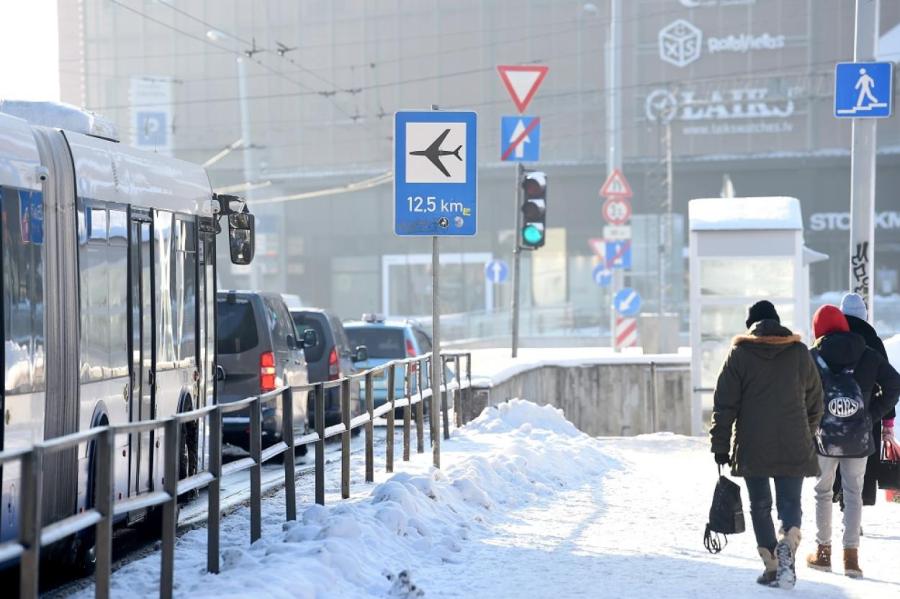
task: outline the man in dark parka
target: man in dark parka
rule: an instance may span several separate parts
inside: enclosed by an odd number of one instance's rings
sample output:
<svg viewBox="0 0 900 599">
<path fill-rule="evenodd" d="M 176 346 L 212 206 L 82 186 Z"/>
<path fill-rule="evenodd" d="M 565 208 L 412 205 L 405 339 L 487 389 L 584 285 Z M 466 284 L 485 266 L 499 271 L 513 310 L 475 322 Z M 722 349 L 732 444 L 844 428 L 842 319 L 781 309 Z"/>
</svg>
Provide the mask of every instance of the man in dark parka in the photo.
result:
<svg viewBox="0 0 900 599">
<path fill-rule="evenodd" d="M 823 394 L 818 371 L 800 337 L 781 325 L 775 307 L 768 301 L 761 301 L 751 306 L 746 324 L 749 331 L 734 338 L 732 348 L 723 365 L 716 385 L 711 430 L 711 448 L 718 464 L 731 463 L 733 476 L 744 477 L 750 500 L 751 516 L 759 553 L 765 565 L 765 571 L 757 580 L 760 584 L 792 588 L 796 580 L 794 560 L 800 540 L 802 482 L 804 477 L 816 477 L 819 473 L 814 437 L 823 413 Z M 782 537 L 777 539 L 771 514 L 772 502 L 770 479 L 774 479 L 778 515 L 782 523 Z"/>
</svg>

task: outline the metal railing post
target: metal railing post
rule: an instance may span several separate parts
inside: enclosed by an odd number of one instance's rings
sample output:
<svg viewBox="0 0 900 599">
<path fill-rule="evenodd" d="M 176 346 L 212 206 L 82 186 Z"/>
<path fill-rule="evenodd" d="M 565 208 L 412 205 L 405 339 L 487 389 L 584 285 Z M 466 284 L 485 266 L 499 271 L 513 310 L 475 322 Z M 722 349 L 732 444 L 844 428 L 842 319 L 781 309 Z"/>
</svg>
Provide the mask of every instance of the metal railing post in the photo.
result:
<svg viewBox="0 0 900 599">
<path fill-rule="evenodd" d="M 460 355 L 458 354 L 454 357 L 455 363 L 455 373 L 457 380 L 457 388 L 454 394 L 454 400 L 453 404 L 455 425 L 458 428 L 462 426 L 461 408 L 463 387 L 462 382 L 462 373 L 460 369 Z"/>
<path fill-rule="evenodd" d="M 176 533 L 178 501 L 177 487 L 178 481 L 178 468 L 180 460 L 179 443 L 180 425 L 174 418 L 165 422 L 164 431 L 164 472 L 163 489 L 170 497 L 162 506 L 162 525 L 160 591 L 160 598 L 169 599 L 173 596 L 174 582 L 174 554 Z"/>
<path fill-rule="evenodd" d="M 374 482 L 374 418 L 373 379 L 372 372 L 370 371 L 365 374 L 365 383 L 366 387 L 365 396 L 365 403 L 369 418 L 364 430 L 365 436 L 365 482 Z"/>
<path fill-rule="evenodd" d="M 412 408 L 410 404 L 412 400 L 411 381 L 412 374 L 411 369 L 413 363 L 408 363 L 404 365 L 404 371 L 405 380 L 404 384 L 405 390 L 405 395 L 407 402 L 403 409 L 403 461 L 409 461 L 410 457 L 411 418 Z"/>
<path fill-rule="evenodd" d="M 320 505 L 325 505 L 325 491 L 324 487 L 325 467 L 325 391 L 323 382 L 315 385 L 314 410 L 314 421 L 317 437 L 315 444 L 315 468 L 314 472 L 315 482 L 315 502 Z"/>
<path fill-rule="evenodd" d="M 466 368 L 467 384 L 466 393 L 464 399 L 464 403 L 471 405 L 473 392 L 471 375 L 472 357 L 471 351 L 466 354 Z M 465 425 L 465 418 L 461 415 L 461 422 Z"/>
<path fill-rule="evenodd" d="M 450 393 L 449 384 L 447 377 L 446 369 L 444 365 L 444 360 L 442 357 L 441 362 L 441 378 L 443 382 L 443 388 L 441 392 L 441 406 L 443 430 L 443 438 L 447 441 L 450 437 L 450 432 L 448 408 L 448 393 Z"/>
<path fill-rule="evenodd" d="M 293 418 L 293 390 L 289 387 L 282 392 L 282 439 L 287 446 L 283 458 L 285 485 L 286 520 L 296 520 L 296 490 L 294 482 L 295 470 L 295 460 Z"/>
<path fill-rule="evenodd" d="M 43 449 L 37 445 L 29 453 L 22 457 L 21 464 L 22 475 L 21 480 L 22 487 L 21 526 L 20 536 L 24 551 L 20 558 L 20 578 L 19 595 L 21 599 L 37 598 L 39 590 L 39 575 L 42 499 Z"/>
<path fill-rule="evenodd" d="M 344 428 L 342 435 L 341 460 L 341 495 L 344 500 L 350 497 L 350 458 L 351 454 L 350 405 L 350 392 L 349 379 L 344 378 L 341 382 L 340 387 L 340 398 L 342 421 Z"/>
<path fill-rule="evenodd" d="M 99 599 L 108 599 L 110 592 L 110 585 L 112 554 L 112 535 L 114 508 L 114 492 L 115 434 L 112 428 L 108 427 L 102 435 L 98 436 L 95 443 L 96 453 L 95 470 L 92 474 L 95 478 L 94 495 L 94 505 L 103 518 L 96 524 L 95 533 L 96 540 L 95 545 L 96 564 L 95 579 L 95 596 Z"/>
<path fill-rule="evenodd" d="M 219 553 L 220 539 L 220 522 L 221 516 L 220 503 L 222 465 L 222 414 L 220 405 L 210 413 L 209 452 L 209 470 L 213 478 L 208 487 L 208 511 L 207 534 L 208 539 L 207 558 L 207 570 L 212 573 L 219 573 L 220 569 Z"/>
<path fill-rule="evenodd" d="M 261 414 L 261 401 L 258 395 L 250 405 L 250 456 L 254 462 L 250 469 L 250 514 L 251 518 L 250 535 L 251 544 L 261 537 L 261 453 L 262 437 Z"/>
<path fill-rule="evenodd" d="M 426 362 L 424 358 L 417 361 L 417 384 L 419 400 L 416 406 L 416 411 L 415 415 L 416 419 L 417 449 L 417 453 L 424 453 L 424 412 L 425 406 L 423 380 L 423 367 Z"/>
<path fill-rule="evenodd" d="M 650 365 L 650 422 L 651 428 L 648 432 L 653 433 L 657 432 L 658 423 L 658 407 L 657 384 L 657 364 L 651 360 Z"/>
<path fill-rule="evenodd" d="M 392 361 L 388 366 L 387 379 L 387 401 L 391 407 L 390 411 L 387 414 L 387 434 L 386 457 L 386 473 L 393 473 L 395 430 L 395 378 L 396 374 L 395 365 Z"/>
</svg>

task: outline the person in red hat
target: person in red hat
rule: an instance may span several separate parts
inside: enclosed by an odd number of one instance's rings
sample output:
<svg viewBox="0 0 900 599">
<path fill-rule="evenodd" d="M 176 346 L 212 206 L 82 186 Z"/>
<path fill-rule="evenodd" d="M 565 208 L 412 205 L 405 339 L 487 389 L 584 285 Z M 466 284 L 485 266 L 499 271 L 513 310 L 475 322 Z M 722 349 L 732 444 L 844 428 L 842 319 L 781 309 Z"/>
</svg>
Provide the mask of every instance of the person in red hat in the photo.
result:
<svg viewBox="0 0 900 599">
<path fill-rule="evenodd" d="M 833 486 L 838 465 L 842 474 L 844 505 L 843 561 L 845 575 L 855 578 L 863 577 L 858 559 L 863 483 L 868 456 L 874 452 L 873 423 L 881 420 L 894 406 L 900 396 L 900 376 L 882 356 L 866 346 L 864 337 L 851 332 L 846 318 L 837 306 L 825 305 L 818 309 L 813 318 L 813 329 L 816 340 L 811 352 L 822 380 L 825 411 L 816 434 L 819 467 L 821 472 L 815 487 L 816 502 L 817 552 L 807 557 L 808 567 L 831 572 L 832 508 Z M 881 395 L 872 394 L 876 385 L 881 386 Z"/>
</svg>

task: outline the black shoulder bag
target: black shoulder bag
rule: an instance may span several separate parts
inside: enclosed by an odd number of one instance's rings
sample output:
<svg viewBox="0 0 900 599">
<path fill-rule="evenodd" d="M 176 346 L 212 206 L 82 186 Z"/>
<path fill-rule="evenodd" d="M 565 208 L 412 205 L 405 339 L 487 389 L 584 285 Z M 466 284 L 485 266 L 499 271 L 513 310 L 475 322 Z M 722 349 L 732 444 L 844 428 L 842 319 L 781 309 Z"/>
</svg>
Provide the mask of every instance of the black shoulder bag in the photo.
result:
<svg viewBox="0 0 900 599">
<path fill-rule="evenodd" d="M 727 544 L 727 535 L 745 532 L 745 524 L 739 485 L 732 481 L 722 474 L 722 466 L 719 465 L 719 477 L 715 489 L 704 536 L 704 546 L 711 554 L 719 553 Z"/>
</svg>

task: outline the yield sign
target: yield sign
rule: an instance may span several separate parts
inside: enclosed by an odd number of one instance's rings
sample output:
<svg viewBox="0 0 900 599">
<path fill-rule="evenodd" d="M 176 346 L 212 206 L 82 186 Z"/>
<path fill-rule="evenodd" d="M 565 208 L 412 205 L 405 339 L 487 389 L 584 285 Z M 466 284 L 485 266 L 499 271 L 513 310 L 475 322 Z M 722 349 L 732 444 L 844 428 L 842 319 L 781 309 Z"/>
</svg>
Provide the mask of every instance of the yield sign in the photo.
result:
<svg viewBox="0 0 900 599">
<path fill-rule="evenodd" d="M 548 72 L 549 67 L 538 65 L 499 65 L 497 68 L 500 76 L 519 112 L 524 112 Z"/>
<path fill-rule="evenodd" d="M 621 198 L 632 198 L 632 189 L 620 169 L 614 169 L 600 189 L 599 195 L 606 198 L 614 196 Z"/>
</svg>

